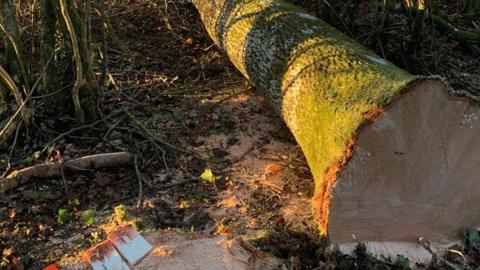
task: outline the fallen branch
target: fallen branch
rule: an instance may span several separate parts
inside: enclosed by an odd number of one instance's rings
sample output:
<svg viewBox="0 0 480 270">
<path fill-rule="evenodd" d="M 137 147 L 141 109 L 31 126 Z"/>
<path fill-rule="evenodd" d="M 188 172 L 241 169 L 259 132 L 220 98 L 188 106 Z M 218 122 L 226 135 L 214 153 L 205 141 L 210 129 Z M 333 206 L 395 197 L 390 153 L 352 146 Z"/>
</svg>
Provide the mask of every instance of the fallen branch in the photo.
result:
<svg viewBox="0 0 480 270">
<path fill-rule="evenodd" d="M 69 160 L 62 163 L 44 164 L 37 165 L 19 170 L 14 171 L 5 177 L 0 177 L 0 194 L 3 194 L 29 181 L 33 178 L 39 178 L 62 177 L 62 172 L 69 172 L 73 173 L 84 172 L 88 170 L 107 168 L 124 166 L 125 165 L 131 165 L 134 158 L 133 154 L 126 152 L 118 152 L 116 153 L 109 153 L 92 155 Z"/>
<path fill-rule="evenodd" d="M 480 43 L 480 32 L 475 32 L 465 31 L 460 29 L 455 25 L 451 22 L 449 21 L 447 17 L 443 17 L 442 14 L 437 15 L 433 13 L 429 13 L 433 21 L 434 22 L 440 27 L 449 32 L 453 39 L 457 40 L 457 41 L 469 43 L 476 44 Z"/>
<path fill-rule="evenodd" d="M 394 6 L 389 7 L 389 9 L 395 12 L 400 13 L 407 11 L 424 12 L 432 21 L 434 23 L 444 30 L 448 32 L 454 40 L 467 43 L 476 44 L 480 43 L 480 32 L 472 31 L 461 30 L 459 27 L 449 20 L 448 16 L 438 9 L 434 8 L 426 13 L 426 8 L 424 2 L 416 2 L 415 4 L 409 1 L 405 1 L 405 5 L 406 9 L 399 8 Z M 407 13 L 406 16 L 410 16 Z"/>
</svg>

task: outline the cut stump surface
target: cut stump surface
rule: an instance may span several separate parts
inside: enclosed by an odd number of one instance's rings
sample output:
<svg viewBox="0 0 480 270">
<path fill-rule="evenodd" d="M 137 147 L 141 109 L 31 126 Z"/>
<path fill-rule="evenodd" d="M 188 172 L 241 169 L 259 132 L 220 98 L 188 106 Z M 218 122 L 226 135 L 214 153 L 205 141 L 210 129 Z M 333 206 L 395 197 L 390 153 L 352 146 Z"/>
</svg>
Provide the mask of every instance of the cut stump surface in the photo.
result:
<svg viewBox="0 0 480 270">
<path fill-rule="evenodd" d="M 480 212 L 478 201 L 480 190 L 479 178 L 480 174 L 480 126 L 479 118 L 480 107 L 467 99 L 450 97 L 444 84 L 439 81 L 427 80 L 414 85 L 385 111 L 375 122 L 360 128 L 351 158 L 333 180 L 329 205 L 328 230 L 330 241 L 334 243 L 346 243 L 360 241 L 394 241 L 417 242 L 420 237 L 442 244 L 459 239 L 459 230 L 463 227 L 478 227 L 480 223 L 480 216 L 473 213 Z"/>
</svg>

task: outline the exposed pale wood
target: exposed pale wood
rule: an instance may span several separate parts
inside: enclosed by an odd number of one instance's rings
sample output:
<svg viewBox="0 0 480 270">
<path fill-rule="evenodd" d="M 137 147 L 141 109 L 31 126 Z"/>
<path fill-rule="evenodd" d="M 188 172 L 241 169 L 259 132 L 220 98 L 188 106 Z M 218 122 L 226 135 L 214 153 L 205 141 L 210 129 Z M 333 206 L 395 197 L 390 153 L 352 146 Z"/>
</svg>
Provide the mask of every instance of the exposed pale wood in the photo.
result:
<svg viewBox="0 0 480 270">
<path fill-rule="evenodd" d="M 421 236 L 433 243 L 444 245 L 459 240 L 461 227 L 480 227 L 480 206 L 479 202 L 480 190 L 480 106 L 463 98 L 455 98 L 447 96 L 447 90 L 441 82 L 428 80 L 416 85 L 389 107 L 383 115 L 373 123 L 360 129 L 351 159 L 341 170 L 333 186 L 329 208 L 328 230 L 331 243 L 346 243 L 360 241 L 405 242 L 416 243 Z"/>
<path fill-rule="evenodd" d="M 154 248 L 150 255 L 137 265 L 135 269 L 141 269 L 148 270 L 152 269 L 173 270 L 188 270 L 192 269 L 219 270 L 267 270 L 282 269 L 286 268 L 284 262 L 260 251 L 255 248 L 246 240 L 240 237 L 230 240 L 223 236 L 217 236 L 213 237 L 199 233 L 191 233 L 187 234 L 179 232 L 172 231 L 168 232 L 157 232 L 145 235 L 146 240 L 153 244 Z"/>
<path fill-rule="evenodd" d="M 427 264 L 431 262 L 432 256 L 427 250 L 418 243 L 404 242 L 364 242 L 367 252 L 379 256 L 383 256 L 386 258 L 396 258 L 399 254 L 409 259 L 410 263 L 414 263 L 418 262 Z M 338 248 L 344 253 L 349 254 L 353 254 L 359 242 L 354 242 L 350 243 L 346 243 L 338 244 Z M 435 252 L 445 251 L 449 247 L 436 245 Z"/>
</svg>

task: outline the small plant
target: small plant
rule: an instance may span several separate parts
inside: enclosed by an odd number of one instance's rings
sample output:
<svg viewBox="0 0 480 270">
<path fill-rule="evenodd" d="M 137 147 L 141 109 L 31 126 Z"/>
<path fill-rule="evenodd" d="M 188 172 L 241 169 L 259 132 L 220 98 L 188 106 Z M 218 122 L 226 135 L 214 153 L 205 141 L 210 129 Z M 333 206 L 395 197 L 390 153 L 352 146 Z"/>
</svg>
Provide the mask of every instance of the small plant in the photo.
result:
<svg viewBox="0 0 480 270">
<path fill-rule="evenodd" d="M 97 243 L 101 241 L 100 237 L 100 233 L 97 231 L 93 231 L 90 235 L 91 237 L 90 242 L 93 244 Z"/>
<path fill-rule="evenodd" d="M 215 182 L 215 177 L 211 169 L 212 168 L 205 168 L 203 173 L 200 175 L 200 179 L 207 183 L 211 184 Z"/>
<path fill-rule="evenodd" d="M 83 214 L 86 219 L 85 223 L 83 224 L 87 227 L 92 226 L 95 222 L 95 220 L 94 211 L 90 210 L 88 210 L 83 213 Z"/>
<path fill-rule="evenodd" d="M 186 209 L 190 207 L 190 204 L 188 200 L 181 200 L 179 207 L 181 209 Z"/>
<path fill-rule="evenodd" d="M 69 214 L 67 209 L 59 209 L 58 214 L 57 222 L 61 225 L 63 225 L 71 221 L 71 216 Z"/>
</svg>

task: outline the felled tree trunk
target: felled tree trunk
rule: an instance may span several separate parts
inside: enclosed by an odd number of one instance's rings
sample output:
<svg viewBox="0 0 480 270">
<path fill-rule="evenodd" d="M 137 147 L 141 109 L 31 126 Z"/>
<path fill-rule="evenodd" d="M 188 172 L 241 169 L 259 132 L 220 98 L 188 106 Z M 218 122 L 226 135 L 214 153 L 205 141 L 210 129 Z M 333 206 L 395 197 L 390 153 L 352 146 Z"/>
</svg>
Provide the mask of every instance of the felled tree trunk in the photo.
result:
<svg viewBox="0 0 480 270">
<path fill-rule="evenodd" d="M 395 242 L 416 243 L 421 236 L 432 242 L 453 241 L 460 227 L 480 225 L 478 198 L 480 194 L 480 146 L 479 106 L 466 99 L 449 97 L 447 85 L 438 78 L 418 78 L 409 74 L 364 48 L 327 24 L 296 7 L 277 0 L 193 0 L 211 37 L 228 55 L 232 62 L 255 86 L 283 118 L 303 150 L 315 180 L 315 191 L 313 206 L 317 224 L 322 234 L 326 234 L 332 244 L 345 244 L 357 242 Z"/>
</svg>

